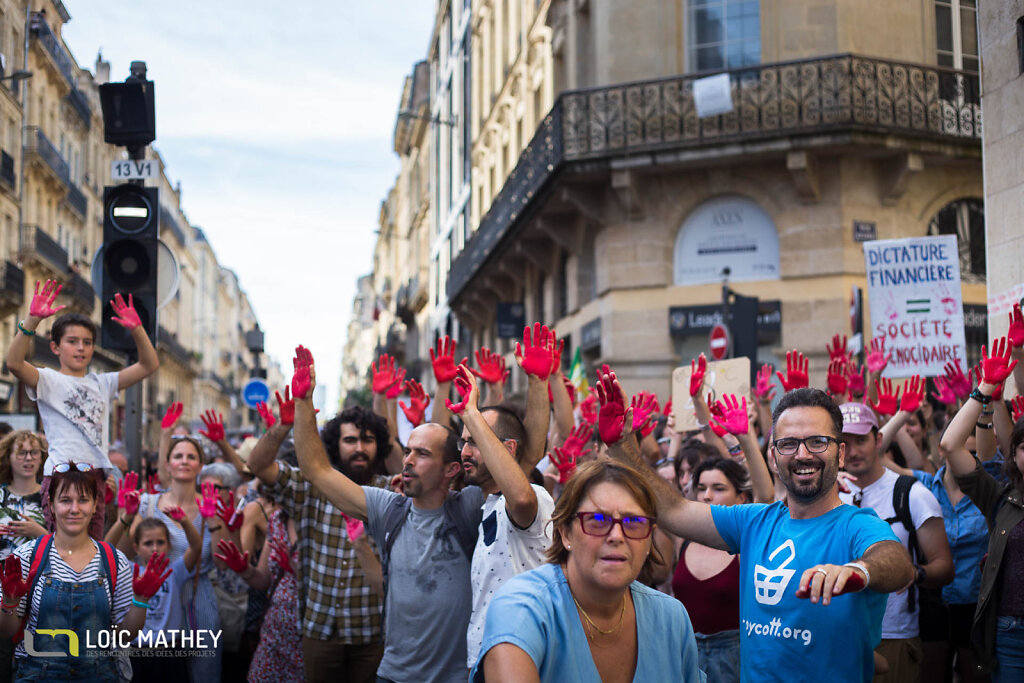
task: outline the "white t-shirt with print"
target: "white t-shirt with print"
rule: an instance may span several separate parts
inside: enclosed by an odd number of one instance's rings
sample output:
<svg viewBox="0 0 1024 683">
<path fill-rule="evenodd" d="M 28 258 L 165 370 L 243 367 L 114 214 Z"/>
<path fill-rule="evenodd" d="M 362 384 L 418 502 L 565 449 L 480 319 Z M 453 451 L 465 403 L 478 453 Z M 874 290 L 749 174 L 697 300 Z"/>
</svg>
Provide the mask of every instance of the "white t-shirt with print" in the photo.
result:
<svg viewBox="0 0 1024 683">
<path fill-rule="evenodd" d="M 909 591 L 889 593 L 882 625 L 882 639 L 903 639 L 917 637 L 919 633 L 917 594 L 915 589 L 915 604 L 908 610 Z M 859 490 L 853 482 L 846 482 L 851 490 L 851 494 L 839 493 L 842 502 L 850 504 L 857 493 L 862 492 L 860 507 L 873 510 L 883 521 L 896 516 L 893 504 L 893 493 L 899 474 L 886 468 L 884 474 L 871 484 Z M 941 507 L 934 495 L 920 481 L 915 481 L 910 490 L 909 500 L 911 517 L 916 531 L 926 521 L 934 517 L 942 519 Z M 897 520 L 890 525 L 904 547 L 908 547 L 909 531 Z"/>
<path fill-rule="evenodd" d="M 39 376 L 36 388 L 26 390 L 30 399 L 37 401 L 42 424 L 49 446 L 49 454 L 44 466 L 44 475 L 51 475 L 54 465 L 71 461 L 91 464 L 94 468 L 113 469 L 107 454 L 109 442 L 109 416 L 111 401 L 118 395 L 118 374 L 113 372 L 100 374 L 90 373 L 83 377 L 62 374 L 50 368 L 39 368 Z"/>
<path fill-rule="evenodd" d="M 531 485 L 537 497 L 538 507 L 533 523 L 526 529 L 519 529 L 509 518 L 504 495 L 490 494 L 482 505 L 483 517 L 471 564 L 472 611 L 467 632 L 467 667 L 472 668 L 478 659 L 486 620 L 486 609 L 498 588 L 507 580 L 523 572 L 536 568 L 545 562 L 545 553 L 551 542 L 551 518 L 555 502 L 542 486 Z"/>
</svg>

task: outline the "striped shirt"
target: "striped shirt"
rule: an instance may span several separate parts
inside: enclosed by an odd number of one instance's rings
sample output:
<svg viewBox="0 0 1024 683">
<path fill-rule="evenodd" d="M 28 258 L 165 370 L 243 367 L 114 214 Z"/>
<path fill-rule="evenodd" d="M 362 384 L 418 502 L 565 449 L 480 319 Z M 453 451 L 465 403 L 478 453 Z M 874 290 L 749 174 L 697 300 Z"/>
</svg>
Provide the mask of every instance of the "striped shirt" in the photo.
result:
<svg viewBox="0 0 1024 683">
<path fill-rule="evenodd" d="M 90 562 L 80 573 L 76 573 L 52 547 L 49 556 L 49 574 L 54 580 L 66 582 L 83 582 L 107 578 L 103 568 L 100 549 L 96 545 L 96 552 Z M 120 624 L 124 619 L 130 607 L 133 596 L 133 574 L 131 564 L 121 551 L 115 549 L 117 568 L 116 590 L 112 612 L 112 624 Z M 32 595 L 31 609 L 26 629 L 34 629 L 37 621 L 42 594 L 45 586 L 43 568 L 40 564 L 40 575 Z M 27 577 L 31 568 L 32 554 L 37 541 L 33 540 L 18 547 L 13 553 L 21 559 L 22 575 Z M 27 597 L 22 597 L 17 610 L 19 618 L 24 615 Z M 15 657 L 26 657 L 23 640 L 15 650 Z"/>
<path fill-rule="evenodd" d="M 298 540 L 298 562 L 300 632 L 303 637 L 324 640 L 336 639 L 345 644 L 364 644 L 378 642 L 382 640 L 382 601 L 368 583 L 347 533 L 344 515 L 292 466 L 278 461 L 279 473 L 277 482 L 270 492 L 295 523 Z"/>
</svg>

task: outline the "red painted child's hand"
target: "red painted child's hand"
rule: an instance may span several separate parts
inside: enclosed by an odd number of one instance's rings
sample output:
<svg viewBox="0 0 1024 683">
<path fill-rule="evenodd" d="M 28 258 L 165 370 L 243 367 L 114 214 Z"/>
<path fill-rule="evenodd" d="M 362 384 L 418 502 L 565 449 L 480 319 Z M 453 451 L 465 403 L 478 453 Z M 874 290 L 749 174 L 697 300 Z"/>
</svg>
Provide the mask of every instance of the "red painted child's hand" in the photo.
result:
<svg viewBox="0 0 1024 683">
<path fill-rule="evenodd" d="M 27 578 L 22 579 L 22 565 L 19 557 L 12 553 L 5 560 L 2 566 L 3 570 L 0 579 L 0 586 L 2 586 L 3 602 L 9 606 L 16 604 L 29 591 L 36 572 L 30 572 Z"/>
<path fill-rule="evenodd" d="M 115 314 L 111 319 L 121 325 L 126 329 L 131 330 L 142 325 L 141 319 L 134 307 L 133 300 L 133 295 L 129 294 L 127 305 L 120 293 L 116 293 L 114 299 L 110 302 Z"/>
<path fill-rule="evenodd" d="M 291 562 L 288 549 L 281 541 L 276 538 L 271 538 L 269 542 L 270 546 L 270 557 L 280 566 L 283 571 L 294 575 L 295 572 Z"/>
<path fill-rule="evenodd" d="M 62 288 L 55 280 L 47 280 L 41 292 L 39 280 L 35 284 L 35 292 L 30 303 L 29 315 L 35 317 L 43 319 L 53 315 L 66 307 L 63 305 L 56 307 L 53 305 Z"/>
<path fill-rule="evenodd" d="M 133 567 L 133 591 L 135 595 L 148 599 L 155 595 L 166 580 L 171 574 L 171 570 L 167 569 L 168 559 L 161 551 L 151 554 L 144 573 L 140 577 L 138 564 Z"/>
</svg>

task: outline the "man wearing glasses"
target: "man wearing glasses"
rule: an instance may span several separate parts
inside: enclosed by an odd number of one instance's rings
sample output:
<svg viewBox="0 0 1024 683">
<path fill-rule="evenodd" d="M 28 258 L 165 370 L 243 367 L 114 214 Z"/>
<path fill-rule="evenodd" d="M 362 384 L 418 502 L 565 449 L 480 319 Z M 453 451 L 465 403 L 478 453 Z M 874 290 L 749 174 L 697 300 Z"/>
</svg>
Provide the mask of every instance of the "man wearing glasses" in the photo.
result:
<svg viewBox="0 0 1024 683">
<path fill-rule="evenodd" d="M 868 405 L 853 402 L 840 405 L 844 421 L 842 439 L 846 449 L 846 470 L 856 478 L 850 484 L 851 493 L 839 495 L 844 502 L 872 510 L 890 525 L 904 547 L 915 552 L 916 588 L 940 588 L 953 579 L 953 563 L 945 531 L 942 509 L 934 495 L 920 482 L 908 475 L 909 488 L 899 495 L 906 495 L 905 508 L 913 528 L 908 529 L 895 511 L 894 496 L 900 475 L 884 466 L 882 459 L 882 440 L 876 415 Z M 888 662 L 889 668 L 884 681 L 919 681 L 923 654 L 919 626 L 918 590 L 911 589 L 888 597 L 882 625 L 881 642 L 878 651 Z M 916 541 L 911 544 L 911 533 Z"/>
<path fill-rule="evenodd" d="M 465 376 L 470 387 L 465 406 L 459 413 L 465 426 L 459 443 L 466 483 L 480 487 L 486 497 L 482 509 L 483 518 L 471 565 L 473 604 L 467 635 L 467 668 L 471 669 L 476 664 L 482 642 L 487 607 L 494 594 L 505 581 L 525 571 L 536 568 L 545 562 L 545 552 L 551 541 L 550 519 L 555 505 L 553 499 L 543 487 L 530 483 L 526 468 L 532 469 L 533 463 L 523 461 L 520 449 L 526 438 L 526 429 L 517 415 L 508 409 L 498 406 L 478 408 L 478 390 L 475 378 L 469 372 Z"/>
<path fill-rule="evenodd" d="M 743 681 L 818 680 L 822 671 L 841 672 L 844 680 L 871 681 L 874 673 L 873 650 L 880 639 L 880 626 L 888 593 L 906 588 L 915 578 L 910 558 L 887 524 L 870 512 L 842 504 L 837 493 L 836 476 L 845 459 L 842 415 L 827 393 L 806 387 L 785 394 L 773 413 L 773 439 L 768 462 L 787 491 L 787 501 L 717 507 L 685 499 L 656 477 L 650 477 L 659 494 L 659 526 L 682 537 L 740 555 L 740 608 L 741 672 Z M 626 438 L 612 450 L 639 465 Z"/>
</svg>

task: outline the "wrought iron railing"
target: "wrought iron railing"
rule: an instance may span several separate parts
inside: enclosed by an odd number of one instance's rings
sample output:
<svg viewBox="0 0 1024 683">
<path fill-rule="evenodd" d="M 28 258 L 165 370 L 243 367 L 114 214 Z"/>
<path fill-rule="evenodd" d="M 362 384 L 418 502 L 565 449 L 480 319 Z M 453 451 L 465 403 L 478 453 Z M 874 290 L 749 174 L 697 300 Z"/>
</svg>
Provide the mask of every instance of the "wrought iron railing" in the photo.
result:
<svg viewBox="0 0 1024 683">
<path fill-rule="evenodd" d="M 31 35 L 36 37 L 53 59 L 58 69 L 72 88 L 78 87 L 74 69 L 74 62 L 50 28 L 46 21 L 42 17 L 34 16 L 31 23 Z"/>
<path fill-rule="evenodd" d="M 186 240 L 185 234 L 171 212 L 165 206 L 160 206 L 160 228 L 169 230 L 175 237 L 181 246 L 186 246 Z"/>
<path fill-rule="evenodd" d="M 20 307 L 24 301 L 24 292 L 25 288 L 24 273 L 17 265 L 9 260 L 2 262 L 2 275 L 0 275 L 0 284 L 2 284 L 2 289 L 0 289 L 0 300 L 5 305 L 15 307 Z"/>
<path fill-rule="evenodd" d="M 979 75 L 940 67 L 889 61 L 851 55 L 840 55 L 730 70 L 733 112 L 698 119 L 693 97 L 693 82 L 710 74 L 703 73 L 566 92 L 558 97 L 480 223 L 478 229 L 449 269 L 448 297 L 453 300 L 471 280 L 502 239 L 540 204 L 539 200 L 555 176 L 575 162 L 590 162 L 649 152 L 665 152 L 776 138 L 853 131 L 924 138 L 980 146 L 982 130 Z"/>
<path fill-rule="evenodd" d="M 72 208 L 84 219 L 87 215 L 87 201 L 86 197 L 76 185 L 68 183 L 68 193 L 64 200 L 66 204 Z"/>
<path fill-rule="evenodd" d="M 78 115 L 87 130 L 91 128 L 92 111 L 88 101 L 83 92 L 74 86 L 71 91 L 65 98 Z"/>
<path fill-rule="evenodd" d="M 23 262 L 27 260 L 43 260 L 59 273 L 67 272 L 68 266 L 68 256 L 66 251 L 39 226 L 30 224 L 22 224 L 19 229 L 19 251 Z"/>
<path fill-rule="evenodd" d="M 66 185 L 70 185 L 70 169 L 67 162 L 58 150 L 38 126 L 26 126 L 26 152 L 37 154 Z"/>
<path fill-rule="evenodd" d="M 979 82 L 977 75 L 943 68 L 846 55 L 730 70 L 733 112 L 699 119 L 694 101 L 692 84 L 706 73 L 565 93 L 563 99 L 566 160 L 669 147 L 687 147 L 714 144 L 740 138 L 744 140 L 844 129 L 859 129 L 932 137 L 981 141 L 981 118 Z"/>
<path fill-rule="evenodd" d="M 96 293 L 92 285 L 83 277 L 77 273 L 72 273 L 63 290 L 64 293 L 70 295 L 75 302 L 87 311 L 91 312 L 95 305 Z"/>
<path fill-rule="evenodd" d="M 163 347 L 170 355 L 183 365 L 190 367 L 194 360 L 194 357 L 190 351 L 186 349 L 184 345 L 179 342 L 176 336 L 161 325 L 158 325 L 157 339 L 159 345 Z"/>
<path fill-rule="evenodd" d="M 0 182 L 4 183 L 12 192 L 17 191 L 17 180 L 16 176 L 14 158 L 5 151 L 0 151 Z"/>
</svg>

